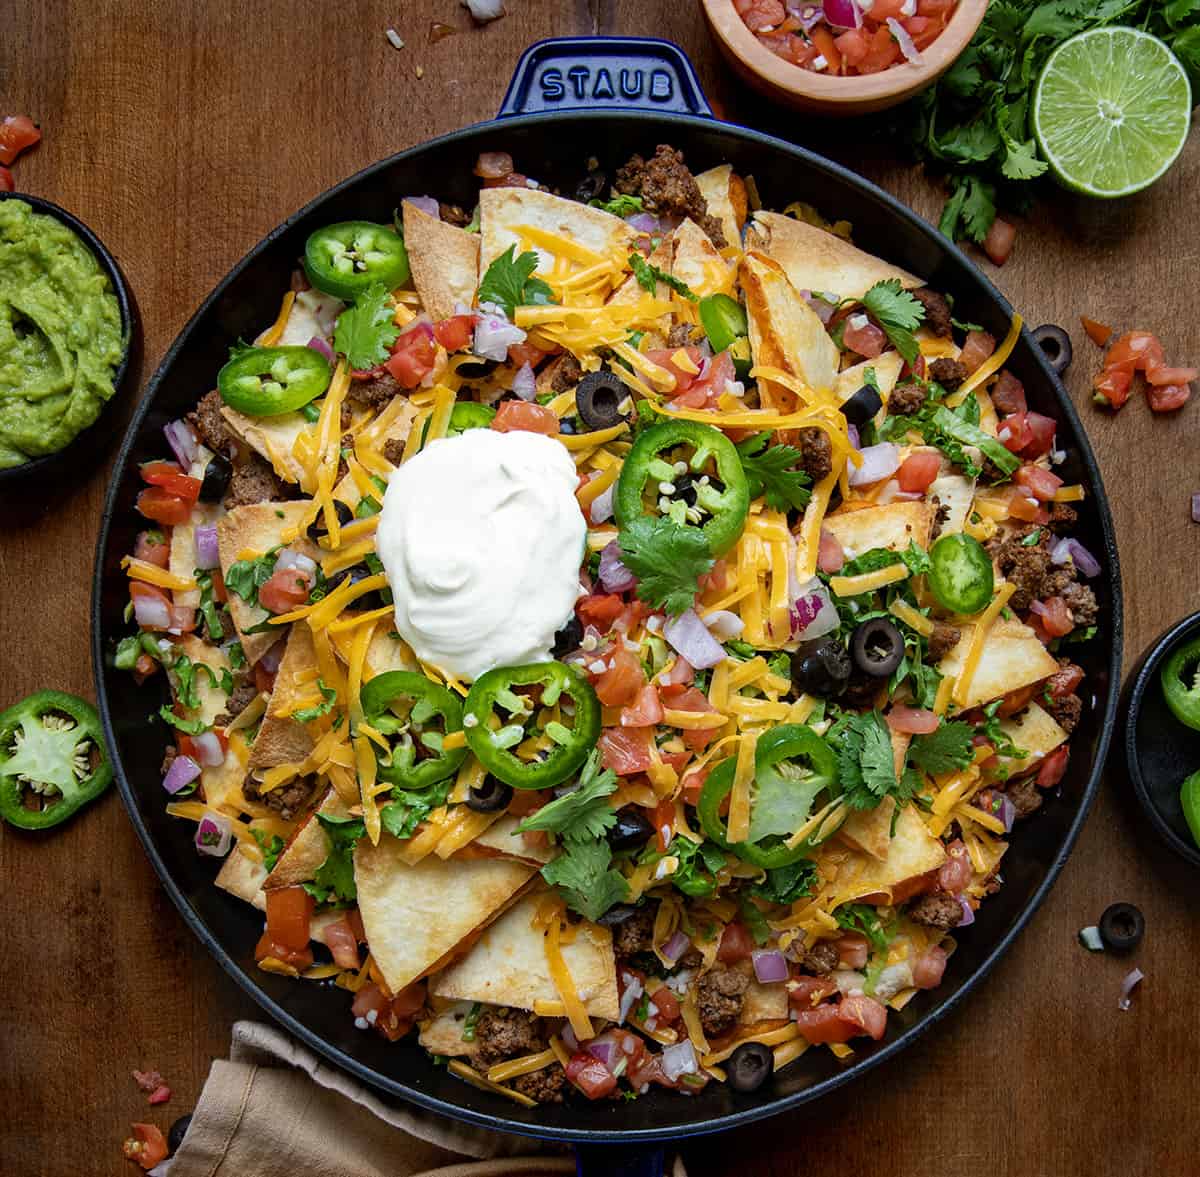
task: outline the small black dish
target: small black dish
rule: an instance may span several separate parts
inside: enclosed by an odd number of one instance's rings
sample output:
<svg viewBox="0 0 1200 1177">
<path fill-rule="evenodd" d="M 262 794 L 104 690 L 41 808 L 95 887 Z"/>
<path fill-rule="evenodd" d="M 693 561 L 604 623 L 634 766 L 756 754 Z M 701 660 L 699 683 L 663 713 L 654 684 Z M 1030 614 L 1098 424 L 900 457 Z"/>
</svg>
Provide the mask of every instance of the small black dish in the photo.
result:
<svg viewBox="0 0 1200 1177">
<path fill-rule="evenodd" d="M 1181 808 L 1180 787 L 1187 776 L 1200 769 L 1200 732 L 1181 723 L 1167 706 L 1160 682 L 1160 667 L 1178 645 L 1200 635 L 1200 612 L 1190 615 L 1171 627 L 1150 647 L 1132 681 L 1126 710 L 1125 751 L 1129 774 L 1139 801 L 1157 832 L 1176 853 L 1196 867 L 1200 867 L 1200 849 L 1193 839 Z"/>
<path fill-rule="evenodd" d="M 46 479 L 72 469 L 79 471 L 90 468 L 94 457 L 120 434 L 114 425 L 111 438 L 97 439 L 98 429 L 111 421 L 113 407 L 120 397 L 127 381 L 135 371 L 140 353 L 140 322 L 135 300 L 127 282 L 114 256 L 86 224 L 51 201 L 22 192 L 0 192 L 0 199 L 24 200 L 36 212 L 55 218 L 76 234 L 92 252 L 109 278 L 119 306 L 125 344 L 122 358 L 114 373 L 114 394 L 101 408 L 96 420 L 61 450 L 31 460 L 15 467 L 0 468 L 0 495 L 11 492 L 22 482 Z"/>
</svg>

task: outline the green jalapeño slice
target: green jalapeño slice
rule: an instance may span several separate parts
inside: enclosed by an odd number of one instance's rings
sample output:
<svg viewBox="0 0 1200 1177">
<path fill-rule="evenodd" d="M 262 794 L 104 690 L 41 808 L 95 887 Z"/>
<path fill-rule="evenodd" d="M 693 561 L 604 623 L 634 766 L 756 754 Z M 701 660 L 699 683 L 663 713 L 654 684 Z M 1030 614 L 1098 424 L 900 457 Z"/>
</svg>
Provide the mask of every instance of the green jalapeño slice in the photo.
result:
<svg viewBox="0 0 1200 1177">
<path fill-rule="evenodd" d="M 407 790 L 421 790 L 455 773 L 467 756 L 467 748 L 445 749 L 442 743 L 448 734 L 462 730 L 463 709 L 461 699 L 450 690 L 418 673 L 393 670 L 376 676 L 361 691 L 361 701 L 366 722 L 389 740 L 390 752 L 377 751 L 380 778 Z"/>
</svg>

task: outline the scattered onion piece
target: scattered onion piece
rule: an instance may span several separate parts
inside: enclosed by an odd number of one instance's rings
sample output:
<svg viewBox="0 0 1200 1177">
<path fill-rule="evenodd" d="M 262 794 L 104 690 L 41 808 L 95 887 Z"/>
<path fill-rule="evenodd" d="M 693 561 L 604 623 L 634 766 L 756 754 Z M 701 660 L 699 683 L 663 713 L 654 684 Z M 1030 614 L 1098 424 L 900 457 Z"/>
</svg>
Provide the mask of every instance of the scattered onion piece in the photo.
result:
<svg viewBox="0 0 1200 1177">
<path fill-rule="evenodd" d="M 897 43 L 902 54 L 909 63 L 921 65 L 924 60 L 907 29 L 897 20 L 893 17 L 887 17 L 886 23 L 891 34 Z"/>
<path fill-rule="evenodd" d="M 1136 967 L 1127 974 L 1122 983 L 1121 996 L 1118 1002 L 1118 1008 L 1122 1011 L 1128 1011 L 1131 1007 L 1132 1002 L 1131 998 L 1133 990 L 1137 987 L 1144 978 L 1144 973 Z"/>
<path fill-rule="evenodd" d="M 1092 925 L 1081 929 L 1078 933 L 1078 938 L 1081 945 L 1090 952 L 1105 952 L 1103 941 L 1097 926 Z"/>
</svg>

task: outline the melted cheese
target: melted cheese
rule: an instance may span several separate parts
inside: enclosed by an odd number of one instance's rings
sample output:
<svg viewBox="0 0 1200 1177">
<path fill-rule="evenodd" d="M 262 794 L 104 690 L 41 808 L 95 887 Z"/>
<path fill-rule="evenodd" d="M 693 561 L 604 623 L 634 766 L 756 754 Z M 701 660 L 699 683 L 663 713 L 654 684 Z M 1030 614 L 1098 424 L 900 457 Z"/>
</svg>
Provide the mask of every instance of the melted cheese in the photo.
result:
<svg viewBox="0 0 1200 1177">
<path fill-rule="evenodd" d="M 195 580 L 180 577 L 157 565 L 131 556 L 124 556 L 120 565 L 125 568 L 130 579 L 147 583 L 175 591 L 185 592 L 195 590 L 198 586 Z"/>
<path fill-rule="evenodd" d="M 744 842 L 749 837 L 750 821 L 750 785 L 754 776 L 754 761 L 758 735 L 754 732 L 747 732 L 742 735 L 738 750 L 733 786 L 731 791 L 728 821 L 728 840 L 732 843 Z"/>
<path fill-rule="evenodd" d="M 957 704 L 964 705 L 969 695 L 972 681 L 986 642 L 988 632 L 1017 587 L 1012 583 L 1005 583 L 1000 587 L 991 603 L 982 614 L 973 629 L 970 645 L 957 678 L 952 697 Z"/>
<path fill-rule="evenodd" d="M 830 587 L 837 596 L 846 597 L 857 596 L 863 593 L 874 591 L 908 578 L 909 573 L 904 563 L 896 563 L 883 568 L 856 576 L 835 576 L 830 579 Z"/>
<path fill-rule="evenodd" d="M 934 631 L 934 623 L 901 598 L 897 598 L 889 608 L 892 613 L 917 633 L 928 638 Z"/>
</svg>

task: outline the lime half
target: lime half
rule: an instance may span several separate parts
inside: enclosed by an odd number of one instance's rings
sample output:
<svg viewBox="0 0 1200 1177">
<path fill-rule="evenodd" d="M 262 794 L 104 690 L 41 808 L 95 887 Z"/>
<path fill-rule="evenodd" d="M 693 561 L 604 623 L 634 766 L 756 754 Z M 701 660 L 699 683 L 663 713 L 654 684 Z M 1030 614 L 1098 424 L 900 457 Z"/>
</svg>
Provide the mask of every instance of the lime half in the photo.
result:
<svg viewBox="0 0 1200 1177">
<path fill-rule="evenodd" d="M 1163 42 L 1144 32 L 1124 27 L 1102 27 L 1081 33 L 1060 45 L 1047 60 L 1034 95 L 1033 120 L 1036 137 L 1055 177 L 1070 189 L 1097 197 L 1117 197 L 1137 192 L 1157 180 L 1178 157 L 1188 134 L 1192 101 L 1188 77 L 1176 57 Z"/>
</svg>

